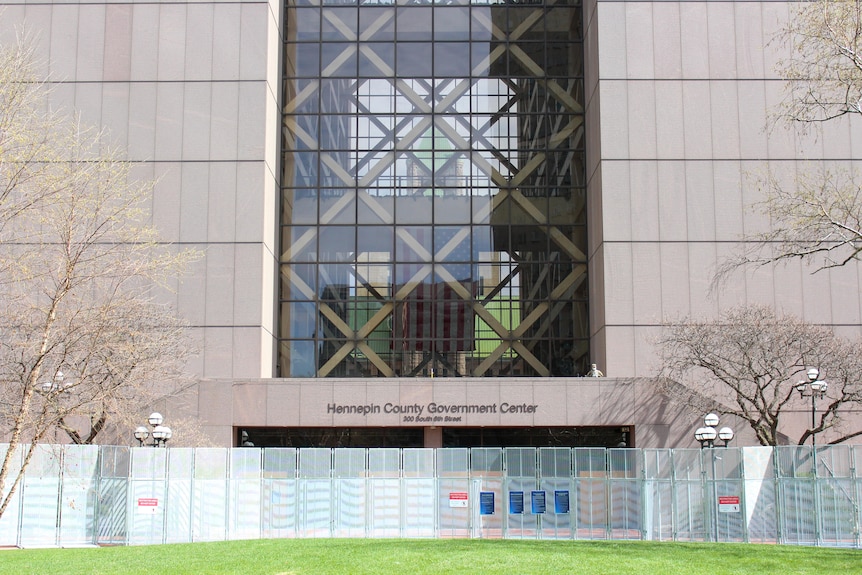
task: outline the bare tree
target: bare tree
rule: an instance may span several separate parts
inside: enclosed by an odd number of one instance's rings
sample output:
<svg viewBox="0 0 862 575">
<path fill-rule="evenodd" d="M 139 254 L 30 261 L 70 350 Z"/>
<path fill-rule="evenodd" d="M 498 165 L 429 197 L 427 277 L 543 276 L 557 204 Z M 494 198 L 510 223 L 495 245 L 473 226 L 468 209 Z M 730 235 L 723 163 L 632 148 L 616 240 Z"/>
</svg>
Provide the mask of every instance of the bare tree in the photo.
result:
<svg viewBox="0 0 862 575">
<path fill-rule="evenodd" d="M 753 206 L 769 218 L 770 226 L 767 231 L 744 236 L 744 248 L 722 261 L 716 269 L 715 284 L 720 285 L 738 268 L 748 265 L 760 266 L 774 264 L 793 259 L 800 259 L 810 261 L 816 271 L 841 266 L 859 260 L 862 249 L 862 189 L 852 173 L 838 170 L 815 169 L 796 178 L 794 187 L 789 188 L 771 172 L 759 178 L 758 183 L 764 199 Z"/>
<path fill-rule="evenodd" d="M 780 116 L 792 122 L 803 124 L 825 122 L 845 115 L 862 113 L 862 27 L 862 0 L 814 0 L 795 4 L 791 19 L 775 39 L 789 51 L 789 56 L 778 63 L 776 72 L 787 82 L 787 96 L 780 110 Z"/>
<path fill-rule="evenodd" d="M 148 223 L 147 202 L 151 196 L 152 182 L 136 182 L 130 175 L 131 164 L 106 144 L 102 133 L 82 127 L 76 120 L 46 110 L 46 89 L 36 78 L 26 43 L 0 52 L 0 269 L 0 432 L 9 443 L 0 467 L 0 517 L 14 494 L 37 445 L 59 429 L 76 443 L 91 443 L 112 421 L 138 414 L 152 400 L 181 387 L 181 372 L 191 350 L 185 337 L 187 330 L 169 306 L 159 302 L 159 292 L 180 274 L 188 261 L 198 255 L 159 242 L 155 229 Z M 23 466 L 14 465 L 20 449 Z"/>
<path fill-rule="evenodd" d="M 859 259 L 862 248 L 862 202 L 859 175 L 851 170 L 835 168 L 829 170 L 817 165 L 811 169 L 804 169 L 792 185 L 779 181 L 772 173 L 756 178 L 764 199 L 754 206 L 770 219 L 770 231 L 746 235 L 744 249 L 719 265 L 716 281 L 720 283 L 739 267 L 751 264 L 768 265 L 791 259 L 800 259 L 811 263 L 816 271 L 845 265 Z M 841 119 L 859 121 L 862 103 L 862 0 L 815 0 L 792 4 L 790 19 L 773 40 L 788 55 L 776 65 L 776 73 L 786 82 L 785 99 L 774 109 L 773 128 L 780 124 L 805 134 L 811 127 Z"/>
<path fill-rule="evenodd" d="M 48 202 L 54 192 L 52 167 L 48 159 L 52 153 L 53 141 L 67 137 L 72 126 L 59 115 L 44 110 L 46 85 L 39 81 L 34 72 L 32 44 L 25 38 L 21 38 L 18 45 L 10 49 L 0 50 L 0 159 L 0 241 L 9 238 L 5 227 L 21 212 L 38 208 Z M 0 272 L 0 282 L 5 274 Z"/>
<path fill-rule="evenodd" d="M 862 342 L 842 339 L 827 328 L 810 324 L 791 316 L 777 314 L 765 305 L 734 308 L 715 319 L 700 321 L 689 319 L 667 326 L 657 342 L 663 364 L 661 376 L 665 392 L 675 401 L 689 405 L 704 412 L 711 411 L 735 416 L 749 423 L 761 445 L 778 445 L 781 434 L 787 432 L 786 418 L 792 412 L 797 412 L 806 406 L 796 389 L 796 384 L 806 379 L 806 369 L 817 366 L 828 382 L 828 392 L 817 414 L 817 425 L 804 431 L 795 440 L 801 445 L 813 435 L 829 429 L 833 431 L 831 443 L 838 443 L 862 434 L 860 422 L 847 421 L 845 416 L 852 410 L 862 408 Z"/>
</svg>

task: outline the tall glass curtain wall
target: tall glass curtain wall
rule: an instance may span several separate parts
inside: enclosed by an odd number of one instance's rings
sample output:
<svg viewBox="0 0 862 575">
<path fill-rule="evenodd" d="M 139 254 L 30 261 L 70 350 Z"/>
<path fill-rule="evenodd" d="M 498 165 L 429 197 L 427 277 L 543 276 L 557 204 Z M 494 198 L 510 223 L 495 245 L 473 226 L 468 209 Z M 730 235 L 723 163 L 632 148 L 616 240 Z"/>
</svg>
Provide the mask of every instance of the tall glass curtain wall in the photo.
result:
<svg viewBox="0 0 862 575">
<path fill-rule="evenodd" d="M 584 139 L 582 10 L 579 0 L 488 3 L 404 1 L 287 0 L 285 29 L 279 370 L 282 377 L 453 376 L 570 376 L 586 373 L 588 351 Z"/>
</svg>

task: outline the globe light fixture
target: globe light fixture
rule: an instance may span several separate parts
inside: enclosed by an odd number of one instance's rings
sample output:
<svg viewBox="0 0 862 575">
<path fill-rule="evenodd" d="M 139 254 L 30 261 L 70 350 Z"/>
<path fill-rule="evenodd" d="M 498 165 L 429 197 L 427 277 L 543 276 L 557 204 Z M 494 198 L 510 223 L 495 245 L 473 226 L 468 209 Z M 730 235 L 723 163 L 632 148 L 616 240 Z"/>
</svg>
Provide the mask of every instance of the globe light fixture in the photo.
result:
<svg viewBox="0 0 862 575">
<path fill-rule="evenodd" d="M 62 370 L 57 370 L 51 380 L 43 382 L 40 386 L 41 392 L 46 395 L 57 391 L 63 391 L 68 384 L 65 380 L 65 375 Z"/>
<path fill-rule="evenodd" d="M 143 446 L 150 433 L 147 427 L 143 426 L 139 426 L 135 429 L 134 436 L 139 442 L 139 446 Z"/>
<path fill-rule="evenodd" d="M 163 425 L 164 417 L 159 412 L 152 412 L 148 418 L 148 422 L 152 429 L 152 433 L 146 426 L 140 426 L 135 429 L 134 436 L 139 442 L 139 446 L 149 445 L 153 447 L 166 447 L 166 442 L 172 438 L 172 431 L 170 427 Z M 151 434 L 153 440 L 151 444 L 144 443 Z"/>
<path fill-rule="evenodd" d="M 817 398 L 825 398 L 828 388 L 828 382 L 819 379 L 820 375 L 819 369 L 812 367 L 807 370 L 808 381 L 801 381 L 796 384 L 795 388 L 799 392 L 801 397 L 811 397 L 811 414 L 812 446 L 816 446 L 816 430 L 817 426 L 816 419 L 816 404 Z"/>
<path fill-rule="evenodd" d="M 718 430 L 717 429 L 720 420 L 718 415 L 714 413 L 709 413 L 704 418 L 704 426 L 697 429 L 694 434 L 695 438 L 700 444 L 702 449 L 715 447 L 715 441 L 717 438 L 723 441 L 723 447 L 727 447 L 734 436 L 734 431 L 730 428 L 725 426 Z"/>
</svg>

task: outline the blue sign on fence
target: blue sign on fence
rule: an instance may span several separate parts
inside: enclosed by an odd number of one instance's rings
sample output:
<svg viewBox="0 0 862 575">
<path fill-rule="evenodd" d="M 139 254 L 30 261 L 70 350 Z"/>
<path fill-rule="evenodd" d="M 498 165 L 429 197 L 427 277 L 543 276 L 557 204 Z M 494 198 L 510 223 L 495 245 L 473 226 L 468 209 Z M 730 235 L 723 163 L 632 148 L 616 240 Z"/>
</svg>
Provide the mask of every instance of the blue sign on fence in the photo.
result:
<svg viewBox="0 0 862 575">
<path fill-rule="evenodd" d="M 480 504 L 480 515 L 494 515 L 494 499 L 494 492 L 480 492 L 479 496 Z"/>
<path fill-rule="evenodd" d="M 509 494 L 509 514 L 524 514 L 524 491 L 510 491 Z"/>
<path fill-rule="evenodd" d="M 546 491 L 531 491 L 531 498 L 532 514 L 544 514 L 546 510 Z"/>
<path fill-rule="evenodd" d="M 565 514 L 569 513 L 570 507 L 570 496 L 568 490 L 557 490 L 554 492 L 555 498 L 555 514 Z"/>
</svg>

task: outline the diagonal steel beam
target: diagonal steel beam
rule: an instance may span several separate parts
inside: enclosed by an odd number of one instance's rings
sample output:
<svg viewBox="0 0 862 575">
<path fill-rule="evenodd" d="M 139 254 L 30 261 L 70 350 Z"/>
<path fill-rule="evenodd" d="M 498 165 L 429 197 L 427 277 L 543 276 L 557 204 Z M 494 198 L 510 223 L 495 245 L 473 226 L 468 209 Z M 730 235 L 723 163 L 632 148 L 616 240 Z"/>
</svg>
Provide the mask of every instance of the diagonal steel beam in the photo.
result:
<svg viewBox="0 0 862 575">
<path fill-rule="evenodd" d="M 359 196 L 359 200 L 368 206 L 371 211 L 379 218 L 382 223 L 389 224 L 394 224 L 394 218 L 392 212 L 383 206 L 370 194 L 366 190 L 362 190 Z"/>
<path fill-rule="evenodd" d="M 355 345 L 354 342 L 349 342 L 345 344 L 331 356 L 329 360 L 318 370 L 318 377 L 325 377 L 336 368 L 341 361 L 355 349 Z"/>
<path fill-rule="evenodd" d="M 340 317 L 336 311 L 326 304 L 317 300 L 315 291 L 286 265 L 280 272 L 309 300 L 314 300 L 320 305 L 320 312 L 330 320 L 344 335 L 350 338 L 354 337 L 354 332 L 346 322 Z"/>
<path fill-rule="evenodd" d="M 551 239 L 565 252 L 574 259 L 578 261 L 586 261 L 586 256 L 566 235 L 555 226 L 551 226 L 548 233 Z M 512 190 L 511 195 L 513 200 L 537 223 L 541 225 L 548 225 L 548 217 L 543 213 L 527 198 L 518 190 Z"/>
<path fill-rule="evenodd" d="M 327 224 L 343 210 L 352 203 L 356 195 L 355 190 L 349 190 L 344 194 L 320 217 L 320 224 Z M 291 261 L 297 252 L 305 247 L 317 235 L 317 228 L 310 228 L 287 249 L 282 255 L 280 259 L 281 263 L 287 263 Z"/>
<path fill-rule="evenodd" d="M 357 47 L 354 43 L 346 46 L 344 50 L 329 63 L 321 72 L 321 77 L 327 78 L 332 76 L 335 71 L 351 57 L 356 53 Z"/>
<path fill-rule="evenodd" d="M 283 113 L 287 118 L 287 115 L 294 113 L 298 107 L 310 97 L 315 94 L 319 86 L 319 80 L 312 79 L 293 99 L 286 103 L 283 109 Z"/>
<path fill-rule="evenodd" d="M 372 64 L 381 71 L 385 77 L 394 77 L 396 72 L 374 51 L 372 47 L 366 44 L 360 44 L 360 50 L 361 54 L 365 55 Z"/>
<path fill-rule="evenodd" d="M 310 149 L 314 150 L 318 149 L 318 141 L 299 125 L 294 116 L 287 116 L 284 121 L 284 126 L 295 135 L 301 141 L 307 145 Z"/>
<path fill-rule="evenodd" d="M 394 18 L 394 12 L 390 11 L 384 11 L 374 22 L 364 28 L 364 29 L 360 35 L 360 41 L 363 42 L 371 39 L 373 35 L 377 33 L 384 25 Z"/>
<path fill-rule="evenodd" d="M 357 38 L 351 27 L 343 22 L 331 9 L 324 9 L 322 14 L 325 20 L 332 24 L 334 28 L 338 30 L 347 41 L 355 41 Z"/>
<path fill-rule="evenodd" d="M 476 376 L 483 376 L 490 368 L 510 347 L 507 341 L 504 340 L 474 369 L 471 375 Z"/>
<path fill-rule="evenodd" d="M 393 368 L 388 364 L 364 341 L 359 341 L 356 346 L 378 369 L 384 377 L 391 377 L 395 376 Z"/>
<path fill-rule="evenodd" d="M 513 349 L 518 352 L 519 356 L 536 369 L 540 376 L 545 377 L 549 376 L 550 372 L 547 366 L 546 366 L 528 349 L 524 345 L 521 341 L 516 340 L 512 342 Z"/>
</svg>

